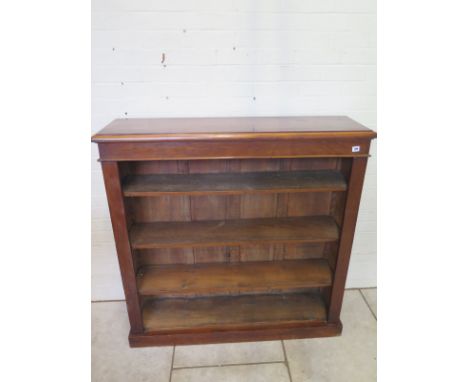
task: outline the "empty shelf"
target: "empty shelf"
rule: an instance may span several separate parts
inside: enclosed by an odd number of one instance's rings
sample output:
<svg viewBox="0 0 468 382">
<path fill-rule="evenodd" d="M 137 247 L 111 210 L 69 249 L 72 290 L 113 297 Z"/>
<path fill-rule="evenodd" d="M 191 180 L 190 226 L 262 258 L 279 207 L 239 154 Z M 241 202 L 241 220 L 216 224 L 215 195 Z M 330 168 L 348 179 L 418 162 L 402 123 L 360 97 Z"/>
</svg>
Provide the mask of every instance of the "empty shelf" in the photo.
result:
<svg viewBox="0 0 468 382">
<path fill-rule="evenodd" d="M 326 309 L 320 294 L 302 294 L 281 294 L 213 297 L 207 298 L 178 298 L 154 299 L 147 301 L 143 308 L 143 321 L 146 332 L 169 332 L 198 329 L 213 329 L 220 328 L 225 329 L 261 327 L 284 325 L 319 325 L 326 322 Z"/>
<path fill-rule="evenodd" d="M 313 192 L 336 191 L 345 191 L 347 187 L 345 179 L 339 171 L 327 170 L 317 170 L 315 171 L 293 171 L 271 172 L 227 173 L 185 174 L 132 175 L 125 179 L 123 187 L 124 195 L 131 197 L 154 196 L 172 194 L 199 195 L 212 194 L 272 193 L 283 192 Z"/>
<path fill-rule="evenodd" d="M 330 286 L 332 279 L 331 271 L 326 260 L 322 259 L 309 259 L 305 260 L 272 261 L 262 262 L 217 263 L 184 265 L 164 265 L 143 267 L 140 271 L 138 277 L 139 294 L 144 295 L 178 297 L 216 295 L 232 295 L 248 293 L 284 292 L 309 288 Z"/>
<path fill-rule="evenodd" d="M 137 249 L 182 247 L 199 247 L 229 245 L 256 245 L 264 243 L 328 242 L 337 240 L 339 236 L 339 230 L 334 219 L 329 216 L 313 216 L 305 217 L 267 218 L 206 221 L 174 222 L 140 223 L 133 226 L 130 232 L 132 248 Z"/>
</svg>

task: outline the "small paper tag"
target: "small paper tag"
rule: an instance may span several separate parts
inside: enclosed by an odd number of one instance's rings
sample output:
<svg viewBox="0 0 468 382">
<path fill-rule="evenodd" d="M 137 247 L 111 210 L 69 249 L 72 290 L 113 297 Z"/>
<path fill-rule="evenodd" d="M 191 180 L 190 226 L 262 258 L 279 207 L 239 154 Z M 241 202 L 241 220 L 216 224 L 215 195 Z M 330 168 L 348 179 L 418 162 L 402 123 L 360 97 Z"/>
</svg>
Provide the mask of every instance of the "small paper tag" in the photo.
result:
<svg viewBox="0 0 468 382">
<path fill-rule="evenodd" d="M 352 146 L 352 152 L 360 152 L 360 146 Z"/>
</svg>

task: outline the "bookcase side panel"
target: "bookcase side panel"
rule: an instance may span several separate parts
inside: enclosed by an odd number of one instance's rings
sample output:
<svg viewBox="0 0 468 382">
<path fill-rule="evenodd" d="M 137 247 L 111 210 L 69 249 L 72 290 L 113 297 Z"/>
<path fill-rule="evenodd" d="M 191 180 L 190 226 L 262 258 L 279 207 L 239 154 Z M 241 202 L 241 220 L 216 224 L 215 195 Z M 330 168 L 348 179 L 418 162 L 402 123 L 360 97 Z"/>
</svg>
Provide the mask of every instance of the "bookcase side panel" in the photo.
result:
<svg viewBox="0 0 468 382">
<path fill-rule="evenodd" d="M 329 322 L 338 322 L 340 316 L 343 299 L 346 280 L 350 259 L 355 230 L 366 168 L 367 162 L 367 158 L 354 158 L 352 163 L 348 186 L 348 189 L 344 211 L 337 257 L 333 284 L 331 292 L 328 318 Z"/>
<path fill-rule="evenodd" d="M 117 162 L 102 162 L 102 167 L 106 192 L 114 235 L 121 275 L 131 329 L 131 333 L 139 333 L 143 332 L 143 325 L 136 281 L 136 276 L 128 232 L 126 209 L 124 203 L 118 164 Z"/>
</svg>

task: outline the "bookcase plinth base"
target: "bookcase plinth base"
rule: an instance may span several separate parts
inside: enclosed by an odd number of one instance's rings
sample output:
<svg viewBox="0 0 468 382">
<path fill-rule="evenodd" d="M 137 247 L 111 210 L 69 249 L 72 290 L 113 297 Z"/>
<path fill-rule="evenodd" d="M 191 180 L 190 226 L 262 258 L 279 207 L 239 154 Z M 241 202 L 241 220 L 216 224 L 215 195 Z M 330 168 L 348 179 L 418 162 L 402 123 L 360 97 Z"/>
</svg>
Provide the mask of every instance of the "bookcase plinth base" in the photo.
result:
<svg viewBox="0 0 468 382">
<path fill-rule="evenodd" d="M 131 347 L 163 346 L 220 343 L 260 341 L 313 338 L 340 336 L 342 329 L 342 324 L 340 320 L 339 322 L 313 326 L 307 326 L 280 328 L 260 328 L 232 331 L 234 330 L 225 331 L 221 330 L 217 331 L 184 333 L 171 333 L 157 334 L 153 333 L 129 334 L 129 343 Z"/>
</svg>

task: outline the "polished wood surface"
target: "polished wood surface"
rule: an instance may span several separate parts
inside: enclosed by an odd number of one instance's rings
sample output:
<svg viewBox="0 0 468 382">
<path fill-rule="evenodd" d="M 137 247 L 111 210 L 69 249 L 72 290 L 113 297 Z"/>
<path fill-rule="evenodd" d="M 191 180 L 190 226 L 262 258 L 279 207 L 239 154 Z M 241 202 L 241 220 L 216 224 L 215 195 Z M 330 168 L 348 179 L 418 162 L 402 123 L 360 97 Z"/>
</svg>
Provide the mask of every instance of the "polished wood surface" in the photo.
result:
<svg viewBox="0 0 468 382">
<path fill-rule="evenodd" d="M 368 157 L 370 144 L 369 138 L 357 136 L 350 134 L 336 139 L 318 136 L 303 136 L 297 133 L 291 133 L 281 141 L 277 139 L 259 139 L 251 138 L 231 140 L 200 140 L 148 141 L 137 142 L 133 141 L 104 142 L 99 144 L 100 160 L 105 161 L 196 160 L 213 159 L 270 158 L 307 158 Z M 356 147 L 360 151 L 355 151 Z"/>
<path fill-rule="evenodd" d="M 143 306 L 143 318 L 145 331 L 159 333 L 166 331 L 173 332 L 188 330 L 205 330 L 221 328 L 226 329 L 235 329 L 286 325 L 309 324 L 314 323 L 318 324 L 326 322 L 326 308 L 319 294 L 273 294 L 241 296 L 225 296 L 205 298 L 193 298 L 151 299 Z"/>
<path fill-rule="evenodd" d="M 351 254 L 360 202 L 367 162 L 367 158 L 355 158 L 352 163 L 350 179 L 349 180 L 349 189 L 344 210 L 340 239 L 336 262 L 334 283 L 331 292 L 328 316 L 329 321 L 336 322 L 339 320 L 344 295 L 344 291 Z"/>
<path fill-rule="evenodd" d="M 199 247 L 227 245 L 242 245 L 268 243 L 290 243 L 323 242 L 336 241 L 339 237 L 339 231 L 334 219 L 328 216 L 314 216 L 312 217 L 277 218 L 242 219 L 230 220 L 149 223 L 143 224 L 135 224 L 130 231 L 131 244 L 133 248 L 138 249 L 152 248 Z"/>
<path fill-rule="evenodd" d="M 252 193 L 320 192 L 329 191 L 345 191 L 347 186 L 344 178 L 340 171 L 323 170 L 319 171 L 298 171 L 235 173 L 182 174 L 138 175 L 130 176 L 125 179 L 123 187 L 124 196 L 137 197 L 167 195 L 195 195 L 218 194 L 230 195 Z"/>
<path fill-rule="evenodd" d="M 262 262 L 234 263 L 213 263 L 190 265 L 165 265 L 144 267 L 139 270 L 138 278 L 139 291 L 140 295 L 167 297 L 188 297 L 208 295 L 228 295 L 275 292 L 286 292 L 301 289 L 331 286 L 332 274 L 327 261 L 323 259 L 312 259 L 310 260 L 301 260 Z"/>
<path fill-rule="evenodd" d="M 319 138 L 359 137 L 364 138 L 375 138 L 375 133 L 362 125 L 345 116 L 306 116 L 302 117 L 246 117 L 224 118 L 146 118 L 116 119 L 92 137 L 94 142 L 139 141 L 197 140 L 252 139 L 256 138 L 283 139 L 291 138 L 291 133 L 300 138 L 313 136 Z"/>
<path fill-rule="evenodd" d="M 102 168 L 105 186 L 115 241 L 123 286 L 126 299 L 127 309 L 132 333 L 140 333 L 143 329 L 141 311 L 135 276 L 135 266 L 132 254 L 127 229 L 128 221 L 124 203 L 122 198 L 121 177 L 117 163 L 107 162 L 102 162 Z"/>
<path fill-rule="evenodd" d="M 262 341 L 270 341 L 276 339 L 293 339 L 314 338 L 338 336 L 342 331 L 342 326 L 341 322 L 324 322 L 319 324 L 313 321 L 308 322 L 302 322 L 296 325 L 276 325 L 273 327 L 263 327 L 251 326 L 240 329 L 234 329 L 224 330 L 221 328 L 206 330 L 195 330 L 178 332 L 144 333 L 140 334 L 130 333 L 128 338 L 131 347 L 164 346 L 202 344 L 243 342 Z"/>
</svg>

